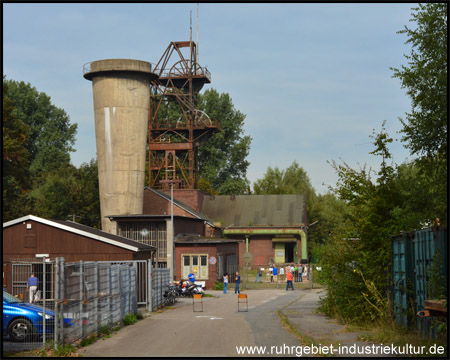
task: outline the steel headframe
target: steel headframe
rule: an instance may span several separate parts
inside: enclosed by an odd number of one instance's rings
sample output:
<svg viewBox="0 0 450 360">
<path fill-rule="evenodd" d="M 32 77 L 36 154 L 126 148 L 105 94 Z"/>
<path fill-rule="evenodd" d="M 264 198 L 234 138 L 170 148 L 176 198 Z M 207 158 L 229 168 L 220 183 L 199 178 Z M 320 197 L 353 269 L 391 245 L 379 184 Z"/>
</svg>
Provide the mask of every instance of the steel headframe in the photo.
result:
<svg viewBox="0 0 450 360">
<path fill-rule="evenodd" d="M 180 42 L 171 42 L 155 67 L 155 72 L 159 77 L 151 83 L 151 89 L 149 119 L 149 187 L 168 189 L 168 180 L 180 180 L 176 187 L 186 189 L 196 189 L 198 185 L 198 147 L 206 142 L 212 135 L 220 130 L 220 125 L 216 122 L 212 121 L 207 114 L 197 108 L 198 102 L 198 94 L 205 84 L 211 82 L 210 72 L 196 63 L 196 44 L 192 41 L 182 41 Z M 185 57 L 182 52 L 182 48 L 189 48 L 189 56 Z M 179 57 L 174 61 L 170 61 L 173 55 Z"/>
</svg>

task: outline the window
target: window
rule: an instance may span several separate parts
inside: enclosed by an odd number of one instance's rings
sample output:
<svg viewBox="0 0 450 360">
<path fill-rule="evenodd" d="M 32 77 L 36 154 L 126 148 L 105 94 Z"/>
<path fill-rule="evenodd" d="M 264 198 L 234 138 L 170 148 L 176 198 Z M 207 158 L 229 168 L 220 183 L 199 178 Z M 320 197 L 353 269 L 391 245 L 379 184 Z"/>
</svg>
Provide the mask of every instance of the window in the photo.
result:
<svg viewBox="0 0 450 360">
<path fill-rule="evenodd" d="M 118 230 L 117 235 L 149 245 L 157 247 L 157 258 L 159 262 L 163 259 L 167 259 L 167 241 L 166 222 L 154 221 L 152 222 L 118 222 Z"/>
<path fill-rule="evenodd" d="M 187 279 L 190 272 L 194 274 L 195 278 L 199 280 L 208 279 L 208 255 L 204 254 L 187 254 L 182 256 L 182 279 Z"/>
</svg>

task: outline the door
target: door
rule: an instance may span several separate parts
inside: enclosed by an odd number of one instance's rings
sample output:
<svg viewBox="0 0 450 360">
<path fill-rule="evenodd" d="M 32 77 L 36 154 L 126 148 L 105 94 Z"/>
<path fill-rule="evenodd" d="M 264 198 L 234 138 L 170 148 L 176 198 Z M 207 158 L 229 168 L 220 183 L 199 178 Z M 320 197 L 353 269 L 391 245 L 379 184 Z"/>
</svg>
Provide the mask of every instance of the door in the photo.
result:
<svg viewBox="0 0 450 360">
<path fill-rule="evenodd" d="M 192 255 L 192 272 L 194 275 L 196 280 L 197 279 L 198 279 L 200 274 L 199 267 L 199 256 L 197 255 Z"/>
<path fill-rule="evenodd" d="M 208 270 L 207 255 L 201 255 L 200 258 L 200 269 L 199 274 L 200 272 L 200 277 L 204 279 L 207 278 L 208 278 Z"/>
<path fill-rule="evenodd" d="M 285 262 L 285 243 L 281 242 L 275 242 L 275 263 L 280 264 Z"/>
<path fill-rule="evenodd" d="M 187 279 L 189 274 L 191 270 L 190 269 L 190 256 L 183 256 L 182 271 L 182 279 Z"/>
<path fill-rule="evenodd" d="M 291 242 L 286 242 L 285 245 L 285 263 L 292 263 L 294 260 L 294 249 L 295 243 Z"/>
<path fill-rule="evenodd" d="M 31 273 L 35 272 L 33 269 L 33 264 L 29 263 L 19 263 L 17 264 L 12 264 L 12 295 L 17 296 L 22 300 L 28 301 L 27 294 L 27 281 Z M 38 276 L 38 274 L 35 275 Z"/>
</svg>

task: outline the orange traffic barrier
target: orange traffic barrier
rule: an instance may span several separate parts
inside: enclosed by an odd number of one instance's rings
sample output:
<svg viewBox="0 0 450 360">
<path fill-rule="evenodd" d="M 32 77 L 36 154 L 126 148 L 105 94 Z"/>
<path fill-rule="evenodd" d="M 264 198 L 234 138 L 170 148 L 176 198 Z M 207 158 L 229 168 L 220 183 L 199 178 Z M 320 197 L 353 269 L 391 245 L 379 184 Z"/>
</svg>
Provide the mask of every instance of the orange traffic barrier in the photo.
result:
<svg viewBox="0 0 450 360">
<path fill-rule="evenodd" d="M 203 312 L 203 307 L 202 294 L 194 294 L 193 297 L 193 311 L 196 312 Z M 196 310 L 196 305 L 197 303 L 197 308 L 199 307 L 202 309 L 200 310 Z"/>
<path fill-rule="evenodd" d="M 238 294 L 238 312 L 243 311 L 248 311 L 248 299 L 247 294 Z M 241 310 L 241 308 L 244 308 L 245 306 L 245 310 Z"/>
</svg>

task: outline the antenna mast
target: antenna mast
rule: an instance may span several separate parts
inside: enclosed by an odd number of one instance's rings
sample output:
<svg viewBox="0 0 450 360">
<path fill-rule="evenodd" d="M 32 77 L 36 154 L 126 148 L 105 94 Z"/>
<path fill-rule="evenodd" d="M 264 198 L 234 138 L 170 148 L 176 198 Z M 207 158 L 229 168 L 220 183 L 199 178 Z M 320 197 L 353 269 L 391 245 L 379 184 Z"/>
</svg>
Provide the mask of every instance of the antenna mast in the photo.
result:
<svg viewBox="0 0 450 360">
<path fill-rule="evenodd" d="M 199 8 L 199 4 L 197 3 L 197 44 L 196 51 L 197 49 L 196 53 L 197 51 L 196 58 L 196 63 L 199 64 L 199 41 L 198 37 L 199 33 L 198 28 L 198 21 L 199 19 L 198 15 L 199 11 L 198 10 Z"/>
<path fill-rule="evenodd" d="M 189 44 L 190 48 L 190 57 L 191 61 L 193 59 L 192 48 L 192 9 L 190 12 L 190 46 Z"/>
</svg>

